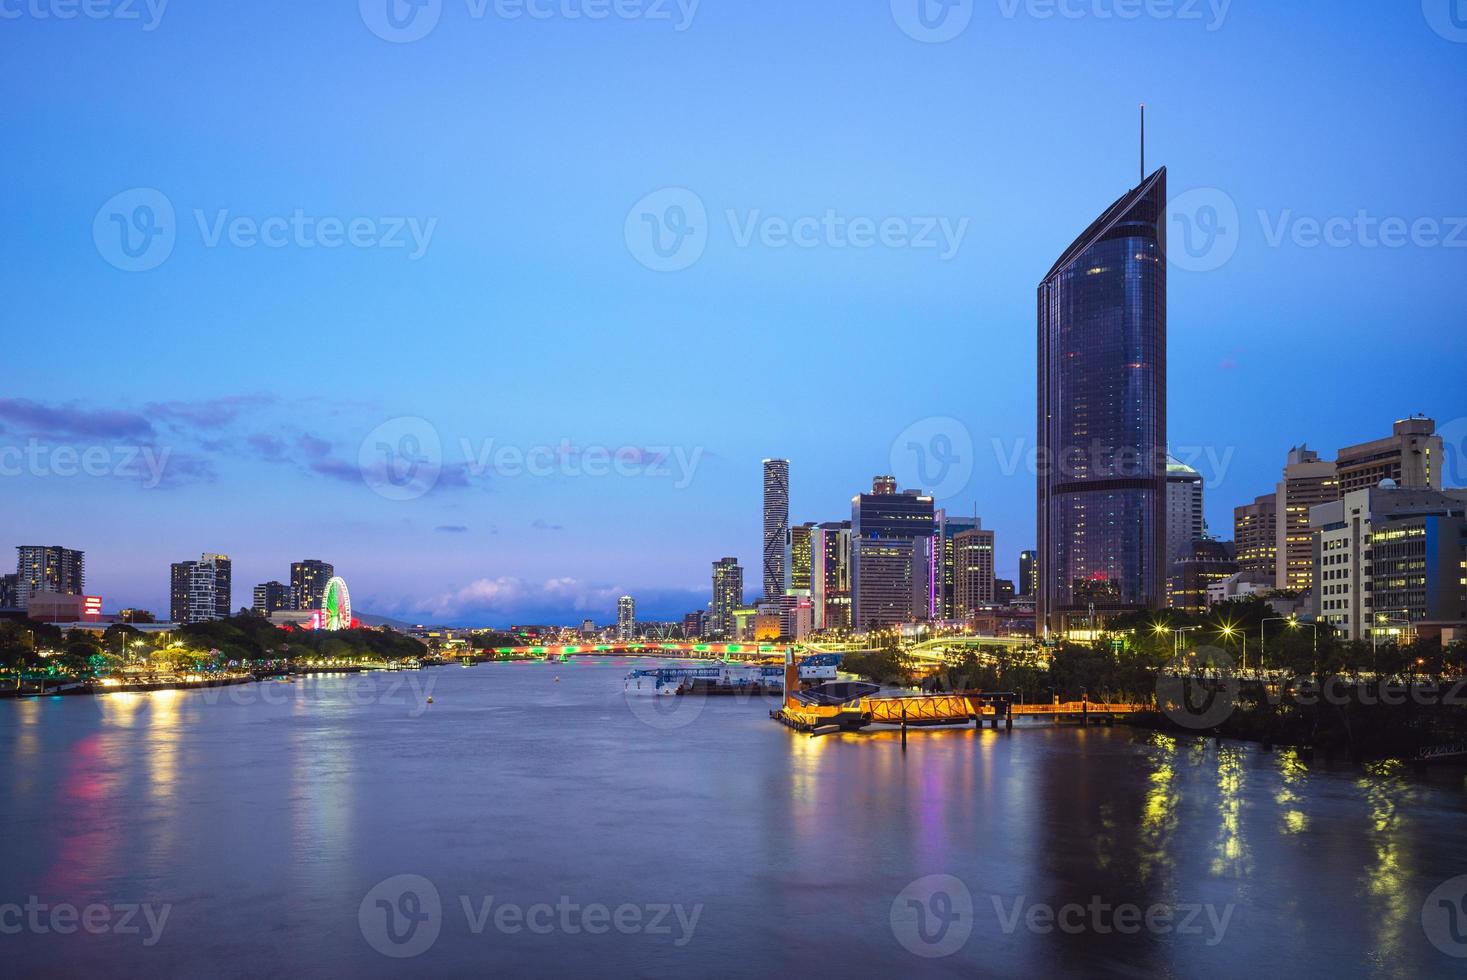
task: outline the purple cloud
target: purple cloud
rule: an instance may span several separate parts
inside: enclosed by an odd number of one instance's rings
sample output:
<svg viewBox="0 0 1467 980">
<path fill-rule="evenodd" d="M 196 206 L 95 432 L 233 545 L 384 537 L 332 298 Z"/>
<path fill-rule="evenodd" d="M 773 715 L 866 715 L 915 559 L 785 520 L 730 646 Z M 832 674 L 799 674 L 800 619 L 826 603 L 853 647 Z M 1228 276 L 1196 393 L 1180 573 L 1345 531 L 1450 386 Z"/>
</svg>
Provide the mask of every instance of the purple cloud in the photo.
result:
<svg viewBox="0 0 1467 980">
<path fill-rule="evenodd" d="M 129 439 L 150 442 L 156 437 L 153 427 L 147 419 L 137 413 L 112 410 L 85 410 L 72 405 L 52 407 L 24 399 L 0 399 L 0 422 L 7 422 L 29 435 L 41 437 Z"/>
</svg>

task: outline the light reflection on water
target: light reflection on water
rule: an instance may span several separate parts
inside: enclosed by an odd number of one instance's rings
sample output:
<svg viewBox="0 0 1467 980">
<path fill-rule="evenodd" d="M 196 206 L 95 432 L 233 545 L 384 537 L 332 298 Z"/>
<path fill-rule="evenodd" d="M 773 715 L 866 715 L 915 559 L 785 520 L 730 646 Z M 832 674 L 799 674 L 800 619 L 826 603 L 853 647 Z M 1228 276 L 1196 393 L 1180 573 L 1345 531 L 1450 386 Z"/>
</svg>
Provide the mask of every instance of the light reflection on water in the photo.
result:
<svg viewBox="0 0 1467 980">
<path fill-rule="evenodd" d="M 8 824 L 0 849 L 0 903 L 36 893 L 57 901 L 168 901 L 176 906 L 165 942 L 147 952 L 116 937 L 8 936 L 6 948 L 23 968 L 152 976 L 215 974 L 220 963 L 249 962 L 263 972 L 386 975 L 399 966 L 370 949 L 356 925 L 357 905 L 376 882 L 406 872 L 434 881 L 451 917 L 462 895 L 506 901 L 657 902 L 706 905 L 696 938 L 681 949 L 647 936 L 477 935 L 450 918 L 433 950 L 409 964 L 420 974 L 547 972 L 740 975 L 815 974 L 1233 976 L 1288 966 L 1290 974 L 1399 976 L 1437 974 L 1450 964 L 1421 937 L 1420 902 L 1441 880 L 1467 871 L 1466 804 L 1460 778 L 1422 780 L 1396 766 L 1332 770 L 1281 751 L 1124 729 L 912 730 L 904 752 L 898 732 L 808 738 L 771 723 L 763 700 L 709 698 L 690 724 L 673 728 L 646 723 L 621 697 L 622 665 L 583 663 L 428 670 L 436 703 L 387 698 L 383 682 L 367 698 L 344 677 L 280 687 L 277 697 L 204 697 L 204 692 L 115 695 L 0 704 L 0 729 L 11 774 L 0 793 Z M 1110 903 L 1236 905 L 1227 933 L 1215 949 L 1189 936 L 1009 932 L 994 912 L 997 905 L 1086 903 L 1094 896 Z M 958 876 L 974 897 L 973 936 L 952 959 L 919 960 L 895 941 L 889 917 L 894 897 L 916 878 L 939 874 Z"/>
</svg>

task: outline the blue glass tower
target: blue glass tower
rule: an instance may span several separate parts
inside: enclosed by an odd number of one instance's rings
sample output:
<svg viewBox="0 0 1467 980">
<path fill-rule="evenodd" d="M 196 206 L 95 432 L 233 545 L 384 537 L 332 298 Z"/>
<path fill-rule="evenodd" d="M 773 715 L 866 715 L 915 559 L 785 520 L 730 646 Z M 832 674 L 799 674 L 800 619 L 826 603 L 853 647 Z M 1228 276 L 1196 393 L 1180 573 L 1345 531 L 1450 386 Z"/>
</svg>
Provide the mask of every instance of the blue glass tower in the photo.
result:
<svg viewBox="0 0 1467 980">
<path fill-rule="evenodd" d="M 1059 258 L 1038 288 L 1038 615 L 1041 628 L 1051 632 L 1096 627 L 1118 612 L 1161 608 L 1165 601 L 1166 399 L 1166 169 L 1159 169 L 1109 207 Z"/>
</svg>

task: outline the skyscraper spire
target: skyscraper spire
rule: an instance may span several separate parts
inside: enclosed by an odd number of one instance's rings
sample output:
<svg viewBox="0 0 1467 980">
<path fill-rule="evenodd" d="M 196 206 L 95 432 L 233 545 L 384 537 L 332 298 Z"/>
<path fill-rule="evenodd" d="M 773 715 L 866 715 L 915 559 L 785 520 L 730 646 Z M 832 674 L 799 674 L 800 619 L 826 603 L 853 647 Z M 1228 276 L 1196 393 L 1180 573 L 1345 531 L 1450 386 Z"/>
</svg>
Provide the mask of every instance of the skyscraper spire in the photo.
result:
<svg viewBox="0 0 1467 980">
<path fill-rule="evenodd" d="M 1140 183 L 1144 184 L 1146 179 L 1145 162 L 1145 103 L 1140 104 Z"/>
</svg>

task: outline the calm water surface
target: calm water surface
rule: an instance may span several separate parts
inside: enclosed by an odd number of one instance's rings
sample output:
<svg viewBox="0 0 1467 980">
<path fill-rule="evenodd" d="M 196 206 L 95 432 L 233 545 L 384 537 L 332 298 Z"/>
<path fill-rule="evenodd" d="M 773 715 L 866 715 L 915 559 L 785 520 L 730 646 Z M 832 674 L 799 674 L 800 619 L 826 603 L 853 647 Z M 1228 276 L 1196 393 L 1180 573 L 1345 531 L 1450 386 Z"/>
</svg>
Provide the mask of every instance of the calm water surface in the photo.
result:
<svg viewBox="0 0 1467 980">
<path fill-rule="evenodd" d="M 896 734 L 808 738 L 770 722 L 763 702 L 674 698 L 628 702 L 620 689 L 627 662 L 509 664 L 256 685 L 229 690 L 0 703 L 0 751 L 7 764 L 0 849 L 0 904 L 103 905 L 114 925 L 132 903 L 169 911 L 156 943 L 140 911 L 138 934 L 40 931 L 0 912 L 0 953 L 22 975 L 186 976 L 299 974 L 740 976 L 1179 976 L 1462 976 L 1467 966 L 1428 941 L 1420 914 L 1429 892 L 1467 870 L 1467 789 L 1462 772 L 1309 767 L 1290 754 L 1109 728 L 917 732 L 904 752 Z M 1174 912 L 1174 926 L 1121 934 L 1095 903 Z M 1069 904 L 1068 932 L 1047 924 Z"/>
</svg>

